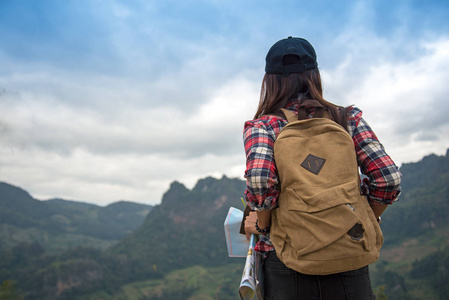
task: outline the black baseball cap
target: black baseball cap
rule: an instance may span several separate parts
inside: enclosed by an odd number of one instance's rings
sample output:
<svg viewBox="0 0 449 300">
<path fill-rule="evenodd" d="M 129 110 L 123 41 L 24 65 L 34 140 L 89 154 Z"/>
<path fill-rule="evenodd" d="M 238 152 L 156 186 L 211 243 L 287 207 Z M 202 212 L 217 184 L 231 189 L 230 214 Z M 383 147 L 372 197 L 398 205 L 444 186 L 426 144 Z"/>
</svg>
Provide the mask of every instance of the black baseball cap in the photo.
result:
<svg viewBox="0 0 449 300">
<path fill-rule="evenodd" d="M 272 46 L 267 54 L 265 72 L 271 74 L 282 74 L 299 73 L 314 69 L 318 67 L 317 59 L 315 51 L 311 44 L 306 40 L 302 38 L 292 37 L 291 36 L 286 39 L 283 39 L 277 42 Z M 287 56 L 295 56 L 298 58 L 295 63 L 286 63 L 284 59 Z"/>
</svg>

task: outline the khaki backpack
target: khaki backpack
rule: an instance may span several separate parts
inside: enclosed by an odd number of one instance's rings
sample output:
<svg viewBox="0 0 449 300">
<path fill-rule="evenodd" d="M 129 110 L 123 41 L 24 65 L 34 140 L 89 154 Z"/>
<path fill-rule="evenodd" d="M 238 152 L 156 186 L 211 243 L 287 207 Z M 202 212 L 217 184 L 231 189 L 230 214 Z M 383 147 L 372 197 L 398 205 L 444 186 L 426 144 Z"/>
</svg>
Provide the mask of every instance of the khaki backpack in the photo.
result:
<svg viewBox="0 0 449 300">
<path fill-rule="evenodd" d="M 271 228 L 270 237 L 279 258 L 286 266 L 303 274 L 324 275 L 358 269 L 376 261 L 383 242 L 382 232 L 365 196 L 361 194 L 360 178 L 354 144 L 352 138 L 345 129 L 334 121 L 328 111 L 324 110 L 317 100 L 307 100 L 300 106 L 298 115 L 304 115 L 305 107 L 315 106 L 320 108 L 323 117 L 300 120 L 294 112 L 282 109 L 289 123 L 282 129 L 274 144 L 274 155 L 280 181 L 280 195 L 278 201 L 279 207 L 271 212 Z"/>
</svg>

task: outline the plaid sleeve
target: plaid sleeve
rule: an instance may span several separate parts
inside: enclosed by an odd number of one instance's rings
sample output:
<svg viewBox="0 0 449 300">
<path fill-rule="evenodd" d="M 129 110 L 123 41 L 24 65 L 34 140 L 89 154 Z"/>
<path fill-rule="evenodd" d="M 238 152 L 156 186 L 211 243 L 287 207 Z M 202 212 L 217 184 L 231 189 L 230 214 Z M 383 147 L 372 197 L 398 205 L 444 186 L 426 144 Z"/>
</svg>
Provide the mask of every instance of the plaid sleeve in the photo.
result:
<svg viewBox="0 0 449 300">
<path fill-rule="evenodd" d="M 385 151 L 384 147 L 379 141 L 377 137 L 368 124 L 362 117 L 362 111 L 356 107 L 352 108 L 349 120 L 349 127 L 354 143 L 358 161 L 362 174 L 366 175 L 369 180 L 369 195 L 373 201 L 380 205 L 390 204 L 398 199 L 401 191 L 400 185 L 401 179 L 401 174 L 398 168 Z"/>
<path fill-rule="evenodd" d="M 269 119 L 261 120 L 249 121 L 245 123 L 244 134 L 244 141 L 246 156 L 246 167 L 245 176 L 247 183 L 247 188 L 245 192 L 246 203 L 254 210 L 258 211 L 269 210 L 276 206 L 279 193 L 278 188 L 278 180 L 274 158 L 274 152 L 273 148 L 276 135 L 279 132 L 276 120 L 272 120 L 276 126 L 271 126 Z"/>
</svg>

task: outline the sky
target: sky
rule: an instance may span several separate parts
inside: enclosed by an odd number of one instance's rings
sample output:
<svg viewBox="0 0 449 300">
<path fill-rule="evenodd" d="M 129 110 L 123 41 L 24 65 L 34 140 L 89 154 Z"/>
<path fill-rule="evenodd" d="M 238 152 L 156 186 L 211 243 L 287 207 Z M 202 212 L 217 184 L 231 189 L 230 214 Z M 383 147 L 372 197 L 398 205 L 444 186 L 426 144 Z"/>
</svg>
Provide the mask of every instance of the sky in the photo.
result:
<svg viewBox="0 0 449 300">
<path fill-rule="evenodd" d="M 122 200 L 154 205 L 159 203 L 173 181 L 177 181 L 191 189 L 199 179 L 211 176 L 244 179 L 245 159 L 242 136 L 244 122 L 252 118 L 257 108 L 267 52 L 276 41 L 291 36 L 302 37 L 310 41 L 316 50 L 326 99 L 340 105 L 354 105 L 363 110 L 365 119 L 371 126 L 389 154 L 398 165 L 418 161 L 428 154 L 444 155 L 449 146 L 449 1 L 321 0 L 314 1 L 216 0 L 153 1 L 135 0 L 0 0 L 0 180 L 25 189 L 36 199 L 60 198 L 103 205 Z"/>
</svg>

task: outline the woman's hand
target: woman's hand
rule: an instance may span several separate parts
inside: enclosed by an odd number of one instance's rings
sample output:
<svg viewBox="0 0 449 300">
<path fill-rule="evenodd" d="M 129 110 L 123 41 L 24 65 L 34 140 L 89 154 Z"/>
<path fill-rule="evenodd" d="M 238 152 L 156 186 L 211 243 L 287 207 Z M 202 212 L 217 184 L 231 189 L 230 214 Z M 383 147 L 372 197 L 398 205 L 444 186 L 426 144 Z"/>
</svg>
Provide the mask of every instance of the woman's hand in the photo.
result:
<svg viewBox="0 0 449 300">
<path fill-rule="evenodd" d="M 260 234 L 255 227 L 256 221 L 258 221 L 258 225 L 260 229 L 264 229 L 270 226 L 271 216 L 271 212 L 269 211 L 261 211 L 259 212 L 250 212 L 245 221 L 245 231 L 247 239 L 249 240 L 251 236 L 251 234 Z"/>
<path fill-rule="evenodd" d="M 257 220 L 257 213 L 255 212 L 250 212 L 248 216 L 246 218 L 244 226 L 246 235 L 246 238 L 249 240 L 251 236 L 251 234 L 259 234 L 259 233 L 256 229 L 255 225 Z"/>
</svg>

